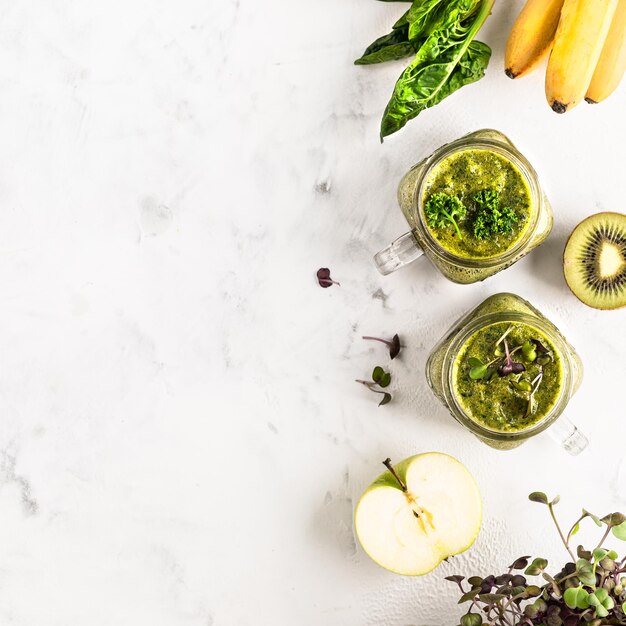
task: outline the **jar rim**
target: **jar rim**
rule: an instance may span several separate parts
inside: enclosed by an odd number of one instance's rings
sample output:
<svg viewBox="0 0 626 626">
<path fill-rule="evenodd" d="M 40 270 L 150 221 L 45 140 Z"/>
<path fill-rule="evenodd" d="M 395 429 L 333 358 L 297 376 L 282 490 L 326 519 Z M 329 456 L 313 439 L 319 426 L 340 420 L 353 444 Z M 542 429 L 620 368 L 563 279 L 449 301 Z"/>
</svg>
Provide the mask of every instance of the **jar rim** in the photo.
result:
<svg viewBox="0 0 626 626">
<path fill-rule="evenodd" d="M 527 313 L 511 312 L 492 312 L 478 316 L 462 327 L 452 339 L 446 352 L 444 375 L 445 380 L 444 393 L 448 405 L 455 418 L 477 435 L 501 441 L 509 441 L 529 438 L 547 429 L 563 412 L 572 394 L 573 379 L 572 374 L 573 365 L 571 361 L 570 353 L 565 340 L 556 326 L 549 321 Z M 454 365 L 457 355 L 469 339 L 481 329 L 499 322 L 521 323 L 532 327 L 545 334 L 556 349 L 561 360 L 561 368 L 562 382 L 557 399 L 547 414 L 538 422 L 523 430 L 509 432 L 490 429 L 473 420 L 464 410 L 460 404 L 454 391 Z"/>
<path fill-rule="evenodd" d="M 413 202 L 422 237 L 430 252 L 446 262 L 459 266 L 473 268 L 494 267 L 514 259 L 530 240 L 538 224 L 541 195 L 537 173 L 524 155 L 512 145 L 500 140 L 488 138 L 477 138 L 474 132 L 442 146 L 427 158 L 415 186 Z M 423 203 L 423 188 L 434 168 L 446 158 L 453 154 L 465 151 L 470 149 L 482 149 L 498 154 L 510 161 L 517 167 L 529 188 L 531 197 L 531 216 L 522 235 L 513 246 L 494 256 L 473 259 L 455 254 L 445 249 L 435 238 L 425 222 Z M 500 135 L 499 131 L 486 129 L 478 132 L 494 132 Z"/>
</svg>

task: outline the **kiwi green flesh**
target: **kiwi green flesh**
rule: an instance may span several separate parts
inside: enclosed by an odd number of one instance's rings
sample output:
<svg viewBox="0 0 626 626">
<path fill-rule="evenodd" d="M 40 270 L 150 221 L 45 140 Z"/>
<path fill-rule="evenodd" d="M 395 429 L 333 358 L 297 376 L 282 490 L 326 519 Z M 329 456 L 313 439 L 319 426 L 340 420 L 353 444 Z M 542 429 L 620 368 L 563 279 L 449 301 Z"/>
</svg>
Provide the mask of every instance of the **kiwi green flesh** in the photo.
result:
<svg viewBox="0 0 626 626">
<path fill-rule="evenodd" d="M 564 257 L 564 272 L 567 283 L 574 294 L 584 303 L 592 307 L 602 309 L 614 309 L 626 306 L 626 214 L 606 212 L 590 216 L 575 228 L 566 246 Z"/>
</svg>

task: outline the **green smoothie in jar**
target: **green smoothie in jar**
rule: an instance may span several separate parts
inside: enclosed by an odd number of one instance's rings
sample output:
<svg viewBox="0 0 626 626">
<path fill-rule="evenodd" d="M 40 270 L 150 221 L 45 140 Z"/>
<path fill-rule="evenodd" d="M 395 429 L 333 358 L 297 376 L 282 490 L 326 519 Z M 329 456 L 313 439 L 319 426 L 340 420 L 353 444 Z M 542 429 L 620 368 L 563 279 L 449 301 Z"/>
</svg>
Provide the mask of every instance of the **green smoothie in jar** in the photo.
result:
<svg viewBox="0 0 626 626">
<path fill-rule="evenodd" d="M 454 419 L 488 445 L 499 450 L 510 450 L 549 428 L 551 433 L 570 454 L 578 454 L 587 444 L 587 438 L 562 414 L 582 380 L 583 369 L 580 357 L 554 324 L 522 297 L 509 293 L 500 293 L 491 296 L 456 321 L 430 353 L 426 366 L 426 375 L 429 386 Z"/>
<path fill-rule="evenodd" d="M 453 392 L 462 410 L 472 420 L 489 431 L 506 432 L 519 432 L 531 427 L 541 421 L 554 407 L 561 393 L 563 374 L 561 356 L 546 335 L 531 325 L 518 322 L 499 322 L 484 327 L 473 334 L 464 344 L 456 357 L 453 367 Z"/>
<path fill-rule="evenodd" d="M 504 156 L 494 151 L 482 149 L 467 149 L 452 153 L 435 165 L 426 180 L 422 194 L 424 220 L 431 235 L 441 247 L 455 256 L 468 259 L 486 259 L 500 255 L 515 246 L 526 233 L 532 213 L 532 200 L 530 188 L 525 178 L 517 166 Z"/>
<path fill-rule="evenodd" d="M 398 187 L 397 199 L 410 230 L 374 256 L 379 272 L 386 275 L 412 262 L 423 254 L 448 279 L 460 284 L 468 284 L 484 280 L 508 267 L 530 252 L 547 238 L 552 228 L 553 218 L 551 206 L 541 187 L 537 174 L 528 161 L 505 135 L 493 129 L 484 129 L 469 134 L 442 146 L 430 156 L 420 161 L 403 176 Z"/>
</svg>

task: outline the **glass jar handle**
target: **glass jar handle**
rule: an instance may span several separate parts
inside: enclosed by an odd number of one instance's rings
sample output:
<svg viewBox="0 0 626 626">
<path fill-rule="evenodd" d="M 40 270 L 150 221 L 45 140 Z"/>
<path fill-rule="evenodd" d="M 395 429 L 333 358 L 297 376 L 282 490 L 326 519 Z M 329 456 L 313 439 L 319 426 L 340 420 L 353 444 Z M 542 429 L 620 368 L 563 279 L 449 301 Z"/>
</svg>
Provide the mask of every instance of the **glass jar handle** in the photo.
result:
<svg viewBox="0 0 626 626">
<path fill-rule="evenodd" d="M 562 416 L 546 430 L 553 440 L 560 444 L 569 454 L 575 456 L 581 453 L 589 444 L 589 440 L 570 420 Z"/>
<path fill-rule="evenodd" d="M 374 256 L 374 261 L 380 274 L 387 275 L 408 264 L 420 257 L 424 251 L 419 247 L 412 231 L 401 236 L 384 249 Z"/>
</svg>

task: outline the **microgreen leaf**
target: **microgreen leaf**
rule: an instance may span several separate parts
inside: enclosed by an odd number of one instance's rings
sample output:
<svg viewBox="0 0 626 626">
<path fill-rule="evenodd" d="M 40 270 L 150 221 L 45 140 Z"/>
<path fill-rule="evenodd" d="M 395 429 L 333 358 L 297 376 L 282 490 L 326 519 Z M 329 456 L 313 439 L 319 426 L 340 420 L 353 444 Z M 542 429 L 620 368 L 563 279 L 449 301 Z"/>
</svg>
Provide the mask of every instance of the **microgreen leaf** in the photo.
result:
<svg viewBox="0 0 626 626">
<path fill-rule="evenodd" d="M 488 369 L 487 365 L 482 364 L 471 368 L 469 375 L 472 380 L 479 380 L 484 378 L 487 373 Z"/>
<path fill-rule="evenodd" d="M 538 557 L 533 560 L 531 564 L 527 567 L 524 573 L 527 575 L 538 575 L 542 573 L 548 565 L 548 561 L 546 559 Z"/>
<path fill-rule="evenodd" d="M 469 359 L 468 357 L 468 365 L 473 368 L 475 367 L 482 366 L 483 362 L 479 359 L 474 357 L 470 357 Z"/>
<path fill-rule="evenodd" d="M 626 541 L 626 522 L 622 522 L 621 524 L 617 525 L 612 528 L 612 532 L 614 536 L 621 540 Z"/>
<path fill-rule="evenodd" d="M 579 559 L 576 564 L 576 574 L 579 580 L 583 583 L 589 585 L 595 585 L 596 579 L 593 567 L 589 560 L 585 559 Z"/>
<path fill-rule="evenodd" d="M 460 626 L 481 626 L 483 623 L 482 617 L 476 613 L 469 613 L 462 616 L 460 622 Z"/>
<path fill-rule="evenodd" d="M 537 351 L 535 347 L 534 343 L 530 342 L 531 341 L 527 341 L 522 345 L 521 350 L 524 360 L 528 362 L 532 362 L 536 360 L 537 356 Z"/>
<path fill-rule="evenodd" d="M 387 340 L 376 337 L 368 336 L 363 336 L 362 339 L 366 340 L 377 341 L 383 343 L 387 345 L 389 349 L 390 358 L 393 360 L 399 354 L 401 347 L 400 339 L 398 334 L 395 334 L 391 340 Z"/>
<path fill-rule="evenodd" d="M 457 583 L 457 584 L 462 582 L 465 578 L 465 577 L 458 575 L 453 575 L 443 578 L 446 580 Z"/>
<path fill-rule="evenodd" d="M 589 607 L 589 594 L 581 587 L 572 587 L 565 591 L 563 598 L 568 607 L 572 609 L 585 609 Z"/>
<path fill-rule="evenodd" d="M 548 505 L 548 499 L 545 493 L 541 492 L 532 492 L 528 497 L 531 501 Z"/>
<path fill-rule="evenodd" d="M 391 373 L 387 372 L 380 366 L 376 366 L 373 371 L 372 376 L 372 380 L 380 386 L 380 387 L 385 388 L 390 384 L 391 380 Z"/>
<path fill-rule="evenodd" d="M 595 515 L 585 509 L 582 510 L 582 515 L 585 517 L 590 517 L 599 528 L 602 524 L 602 523 L 598 516 Z"/>
<path fill-rule="evenodd" d="M 461 604 L 472 600 L 476 597 L 478 591 L 480 591 L 480 588 L 472 588 L 471 590 L 463 594 L 460 598 L 457 604 Z"/>
<path fill-rule="evenodd" d="M 489 593 L 487 594 L 481 594 L 478 596 L 481 601 L 486 603 L 497 602 L 508 597 L 504 594 Z"/>
<path fill-rule="evenodd" d="M 388 392 L 384 392 L 383 397 L 379 403 L 378 406 L 382 406 L 387 404 L 392 401 L 392 396 Z"/>
<path fill-rule="evenodd" d="M 608 550 L 606 550 L 602 548 L 597 548 L 593 550 L 593 558 L 595 562 L 598 562 L 603 560 L 608 554 Z"/>
<path fill-rule="evenodd" d="M 623 513 L 615 512 L 617 513 L 612 513 L 600 519 L 602 522 L 611 528 L 619 526 L 625 522 L 626 522 L 626 517 Z"/>
<path fill-rule="evenodd" d="M 531 556 L 524 556 L 519 558 L 508 568 L 512 570 L 515 569 L 521 570 L 528 566 L 528 560 Z M 546 500 L 547 502 L 547 497 Z"/>
<path fill-rule="evenodd" d="M 327 268 L 320 268 L 316 274 L 318 281 L 319 285 L 324 288 L 327 288 L 335 284 L 338 286 L 341 284 L 335 281 L 330 278 L 330 270 Z"/>
</svg>

